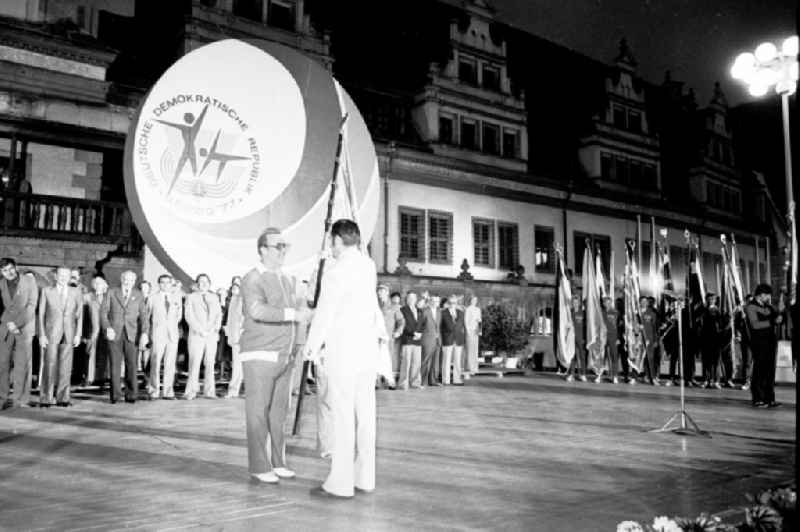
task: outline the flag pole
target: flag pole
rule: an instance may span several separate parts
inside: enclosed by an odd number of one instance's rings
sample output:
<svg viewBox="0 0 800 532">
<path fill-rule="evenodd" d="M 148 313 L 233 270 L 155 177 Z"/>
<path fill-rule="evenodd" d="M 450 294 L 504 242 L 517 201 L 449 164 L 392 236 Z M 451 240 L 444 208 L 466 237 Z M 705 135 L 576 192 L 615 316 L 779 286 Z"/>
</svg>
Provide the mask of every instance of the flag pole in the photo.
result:
<svg viewBox="0 0 800 532">
<path fill-rule="evenodd" d="M 328 201 L 326 217 L 324 223 L 324 232 L 321 247 L 320 259 L 317 268 L 313 299 L 307 302 L 310 308 L 315 308 L 318 302 L 320 294 L 322 278 L 325 265 L 325 259 L 324 254 L 327 244 L 328 237 L 333 223 L 332 219 L 337 187 L 337 177 L 341 160 L 341 156 L 344 134 L 344 130 L 348 116 L 346 112 L 342 117 L 340 124 L 337 146 L 334 161 L 333 172 L 331 182 L 331 188 Z M 310 361 L 304 360 L 302 368 L 300 386 L 292 432 L 292 435 L 298 435 L 303 399 L 305 395 L 307 386 L 307 374 L 310 369 Z"/>
</svg>

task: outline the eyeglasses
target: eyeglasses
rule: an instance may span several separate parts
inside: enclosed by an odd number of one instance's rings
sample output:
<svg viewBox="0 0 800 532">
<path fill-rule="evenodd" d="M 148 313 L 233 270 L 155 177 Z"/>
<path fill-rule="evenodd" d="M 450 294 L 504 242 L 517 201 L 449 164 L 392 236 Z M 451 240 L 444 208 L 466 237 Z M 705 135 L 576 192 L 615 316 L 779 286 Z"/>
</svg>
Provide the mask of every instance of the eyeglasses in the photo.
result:
<svg viewBox="0 0 800 532">
<path fill-rule="evenodd" d="M 264 247 L 270 248 L 274 248 L 278 250 L 279 251 L 283 251 L 289 248 L 291 244 L 283 242 L 273 245 L 268 245 Z"/>
</svg>

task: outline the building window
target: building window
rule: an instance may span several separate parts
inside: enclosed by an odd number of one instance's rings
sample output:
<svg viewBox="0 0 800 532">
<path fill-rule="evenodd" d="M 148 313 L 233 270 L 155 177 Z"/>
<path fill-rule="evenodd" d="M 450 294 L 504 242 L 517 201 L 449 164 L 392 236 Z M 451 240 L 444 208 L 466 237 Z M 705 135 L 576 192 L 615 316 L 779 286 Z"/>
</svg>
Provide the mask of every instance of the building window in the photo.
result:
<svg viewBox="0 0 800 532">
<path fill-rule="evenodd" d="M 599 251 L 603 267 L 603 274 L 607 277 L 609 273 L 609 269 L 611 246 L 611 241 L 609 236 L 605 235 L 599 235 L 575 231 L 573 232 L 574 250 L 574 263 L 575 267 L 574 271 L 576 276 L 582 275 L 583 259 L 586 247 L 587 238 L 592 249 L 595 255 Z M 645 271 L 640 267 L 640 272 Z"/>
<path fill-rule="evenodd" d="M 468 58 L 462 57 L 459 60 L 459 80 L 464 83 L 474 86 L 478 86 L 477 67 L 476 60 Z"/>
<path fill-rule="evenodd" d="M 519 251 L 518 228 L 517 224 L 498 223 L 498 243 L 499 247 L 498 262 L 499 269 L 515 269 L 519 264 Z"/>
<path fill-rule="evenodd" d="M 654 189 L 658 189 L 658 181 L 656 167 L 655 165 L 648 164 L 644 164 L 642 170 L 642 185 L 639 185 L 643 188 Z"/>
<path fill-rule="evenodd" d="M 260 22 L 263 20 L 263 0 L 233 0 L 232 10 L 234 15 Z"/>
<path fill-rule="evenodd" d="M 601 177 L 606 180 L 614 180 L 613 169 L 613 161 L 612 157 L 609 153 L 601 152 Z"/>
<path fill-rule="evenodd" d="M 428 216 L 428 220 L 429 252 L 428 259 L 430 263 L 452 264 L 453 219 L 452 214 L 429 211 Z"/>
<path fill-rule="evenodd" d="M 478 129 L 475 121 L 461 118 L 460 136 L 461 146 L 467 149 L 476 149 L 478 145 Z"/>
<path fill-rule="evenodd" d="M 534 233 L 534 260 L 536 273 L 553 273 L 555 270 L 554 247 L 554 229 L 551 227 L 536 225 Z"/>
<path fill-rule="evenodd" d="M 478 219 L 473 219 L 472 223 L 473 229 L 474 263 L 477 266 L 493 267 L 494 263 L 494 243 L 493 239 L 494 225 L 493 221 Z"/>
<path fill-rule="evenodd" d="M 290 31 L 295 31 L 295 5 L 293 1 L 285 0 L 270 0 L 267 20 L 269 25 Z"/>
<path fill-rule="evenodd" d="M 625 158 L 617 156 L 616 159 L 616 163 L 615 172 L 616 180 L 625 185 L 629 185 L 630 183 L 627 160 Z"/>
<path fill-rule="evenodd" d="M 453 118 L 448 116 L 440 115 L 439 120 L 439 142 L 447 144 L 455 144 L 454 134 L 453 123 Z"/>
<path fill-rule="evenodd" d="M 482 71 L 482 84 L 485 89 L 500 92 L 500 71 L 498 68 L 488 65 L 484 65 Z"/>
<path fill-rule="evenodd" d="M 629 179 L 632 184 L 636 186 L 644 188 L 643 177 L 643 170 L 642 165 L 639 161 L 631 160 L 629 164 Z"/>
<path fill-rule="evenodd" d="M 642 125 L 641 114 L 636 111 L 630 111 L 628 114 L 628 118 L 627 129 L 632 132 L 637 133 L 642 133 Z"/>
<path fill-rule="evenodd" d="M 617 128 L 622 129 L 626 129 L 626 112 L 624 108 L 617 106 L 613 106 L 613 125 Z"/>
<path fill-rule="evenodd" d="M 483 147 L 483 151 L 489 154 L 496 155 L 500 155 L 500 148 L 499 127 L 493 124 L 483 123 L 482 125 L 483 129 L 482 133 Z"/>
<path fill-rule="evenodd" d="M 508 129 L 503 129 L 503 156 L 509 158 L 517 158 L 519 155 L 519 135 L 517 131 Z"/>
<path fill-rule="evenodd" d="M 400 207 L 400 255 L 408 260 L 413 261 L 424 262 L 424 245 L 425 237 L 424 228 L 425 224 L 424 217 L 424 211 L 415 209 Z"/>
</svg>

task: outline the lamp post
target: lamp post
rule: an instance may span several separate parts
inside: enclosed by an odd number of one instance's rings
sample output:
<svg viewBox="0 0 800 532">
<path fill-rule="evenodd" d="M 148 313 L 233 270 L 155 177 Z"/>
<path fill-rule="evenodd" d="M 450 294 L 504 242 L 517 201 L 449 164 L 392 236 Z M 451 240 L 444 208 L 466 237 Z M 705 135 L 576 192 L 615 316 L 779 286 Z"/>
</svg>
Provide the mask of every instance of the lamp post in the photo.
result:
<svg viewBox="0 0 800 532">
<path fill-rule="evenodd" d="M 797 255 L 795 213 L 795 206 L 793 194 L 791 150 L 789 116 L 789 97 L 796 92 L 798 77 L 798 36 L 791 36 L 783 42 L 780 50 L 772 43 L 766 42 L 759 45 L 753 53 L 742 53 L 736 59 L 731 69 L 732 77 L 746 84 L 752 97 L 765 96 L 772 86 L 781 97 L 784 146 L 785 172 L 788 218 L 791 231 L 791 278 L 789 290 L 791 304 L 795 303 L 795 291 L 797 271 Z"/>
</svg>

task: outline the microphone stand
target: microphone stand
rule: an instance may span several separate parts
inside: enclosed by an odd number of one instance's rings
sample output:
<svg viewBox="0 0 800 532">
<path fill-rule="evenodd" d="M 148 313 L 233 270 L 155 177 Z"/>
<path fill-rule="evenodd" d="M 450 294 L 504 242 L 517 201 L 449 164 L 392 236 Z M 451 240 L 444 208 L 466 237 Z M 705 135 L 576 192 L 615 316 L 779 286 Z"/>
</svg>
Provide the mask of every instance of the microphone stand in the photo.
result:
<svg viewBox="0 0 800 532">
<path fill-rule="evenodd" d="M 677 318 L 678 336 L 678 347 L 680 383 L 680 410 L 671 416 L 667 422 L 660 428 L 651 430 L 648 432 L 671 432 L 684 435 L 700 435 L 711 438 L 709 433 L 700 429 L 696 423 L 691 418 L 686 410 L 685 403 L 685 382 L 683 370 L 683 337 L 682 322 L 683 318 L 682 313 L 684 302 L 680 299 L 675 301 Z"/>
</svg>

